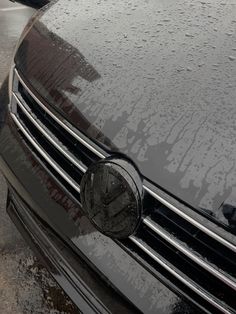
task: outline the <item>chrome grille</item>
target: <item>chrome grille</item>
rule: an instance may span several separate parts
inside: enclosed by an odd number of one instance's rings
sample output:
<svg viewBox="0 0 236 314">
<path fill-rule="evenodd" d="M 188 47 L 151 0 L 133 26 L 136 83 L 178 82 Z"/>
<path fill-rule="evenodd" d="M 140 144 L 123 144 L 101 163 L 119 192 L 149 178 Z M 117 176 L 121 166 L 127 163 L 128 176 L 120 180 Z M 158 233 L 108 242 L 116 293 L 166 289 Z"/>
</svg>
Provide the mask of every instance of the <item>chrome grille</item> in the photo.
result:
<svg viewBox="0 0 236 314">
<path fill-rule="evenodd" d="M 127 240 L 119 243 L 158 277 L 160 273 L 169 278 L 169 284 L 195 302 L 207 311 L 212 312 L 234 313 L 236 309 L 236 302 L 233 297 L 236 292 L 236 246 L 231 242 L 209 227 L 209 223 L 206 218 L 196 214 L 199 219 L 195 219 L 161 196 L 150 187 L 144 179 L 145 203 L 145 213 L 139 231 Z M 40 161 L 47 167 L 69 193 L 80 203 L 80 181 L 84 172 L 91 163 L 109 155 L 91 142 L 76 130 L 69 126 L 43 104 L 28 87 L 15 69 L 13 91 L 10 109 L 11 115 L 21 135 Z"/>
</svg>

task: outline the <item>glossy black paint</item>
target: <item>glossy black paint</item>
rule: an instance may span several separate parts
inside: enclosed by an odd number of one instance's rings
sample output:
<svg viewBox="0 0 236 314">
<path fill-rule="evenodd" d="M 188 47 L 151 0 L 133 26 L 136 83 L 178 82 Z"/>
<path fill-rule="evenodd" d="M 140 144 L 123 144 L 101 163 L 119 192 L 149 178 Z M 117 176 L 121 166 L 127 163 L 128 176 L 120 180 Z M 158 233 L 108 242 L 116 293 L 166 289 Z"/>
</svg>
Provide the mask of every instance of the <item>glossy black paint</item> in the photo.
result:
<svg viewBox="0 0 236 314">
<path fill-rule="evenodd" d="M 22 43 L 16 57 L 17 66 L 41 96 L 68 120 L 88 136 L 113 152 L 119 151 L 125 154 L 135 162 L 143 175 L 170 194 L 225 226 L 235 231 L 234 223 L 224 215 L 224 204 L 235 197 L 235 89 L 236 60 L 235 49 L 235 1 L 223 5 L 218 1 L 203 2 L 149 1 L 101 1 L 96 4 L 92 1 L 79 2 L 62 0 L 54 4 L 40 19 Z"/>
</svg>

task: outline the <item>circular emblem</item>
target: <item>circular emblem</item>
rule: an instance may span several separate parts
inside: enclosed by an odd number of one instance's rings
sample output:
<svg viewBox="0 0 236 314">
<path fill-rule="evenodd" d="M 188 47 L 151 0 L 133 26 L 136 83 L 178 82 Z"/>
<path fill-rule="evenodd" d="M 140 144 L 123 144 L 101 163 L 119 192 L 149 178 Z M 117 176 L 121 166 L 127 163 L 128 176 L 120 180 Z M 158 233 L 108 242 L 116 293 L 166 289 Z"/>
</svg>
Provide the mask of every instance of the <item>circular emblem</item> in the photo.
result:
<svg viewBox="0 0 236 314">
<path fill-rule="evenodd" d="M 107 235 L 114 238 L 125 238 L 134 233 L 138 226 L 141 218 L 142 210 L 142 196 L 143 194 L 142 181 L 137 170 L 129 161 L 122 159 L 109 158 L 100 161 L 92 165 L 83 176 L 81 183 L 81 200 L 82 206 L 90 220 L 94 224 L 98 230 Z"/>
</svg>

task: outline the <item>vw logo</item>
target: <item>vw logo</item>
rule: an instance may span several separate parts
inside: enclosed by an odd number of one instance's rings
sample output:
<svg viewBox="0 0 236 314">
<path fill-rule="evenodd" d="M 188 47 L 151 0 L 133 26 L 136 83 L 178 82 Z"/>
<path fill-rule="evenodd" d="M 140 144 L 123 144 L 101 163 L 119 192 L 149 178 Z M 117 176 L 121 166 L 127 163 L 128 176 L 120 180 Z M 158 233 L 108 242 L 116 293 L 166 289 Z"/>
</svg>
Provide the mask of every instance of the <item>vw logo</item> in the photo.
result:
<svg viewBox="0 0 236 314">
<path fill-rule="evenodd" d="M 142 198 L 143 192 L 142 185 L 142 181 L 138 172 L 134 166 L 128 161 L 124 159 L 108 158 L 92 164 L 84 175 L 81 182 L 81 200 L 82 206 L 90 220 L 96 227 L 101 232 L 113 238 L 125 238 L 134 233 L 139 225 L 142 213 Z"/>
</svg>

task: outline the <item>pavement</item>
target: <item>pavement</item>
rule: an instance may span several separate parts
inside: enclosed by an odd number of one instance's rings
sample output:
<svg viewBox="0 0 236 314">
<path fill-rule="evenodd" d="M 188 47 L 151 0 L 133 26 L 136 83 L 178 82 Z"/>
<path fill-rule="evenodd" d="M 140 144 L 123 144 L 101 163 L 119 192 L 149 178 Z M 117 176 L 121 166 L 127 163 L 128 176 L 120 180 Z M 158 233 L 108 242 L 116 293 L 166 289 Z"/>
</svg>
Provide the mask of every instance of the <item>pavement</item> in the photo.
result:
<svg viewBox="0 0 236 314">
<path fill-rule="evenodd" d="M 60 288 L 50 276 L 47 271 L 34 255 L 14 226 L 11 222 L 5 211 L 5 207 L 7 190 L 6 183 L 0 173 L 0 313 L 5 314 L 12 314 L 45 313 L 56 314 L 63 313 L 76 314 L 80 312 L 64 294 Z M 0 86 L 8 72 L 15 46 L 23 28 L 30 16 L 33 14 L 34 10 L 6 0 L 0 0 Z"/>
</svg>

